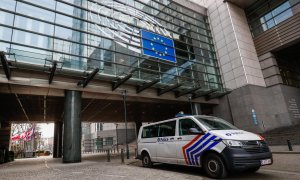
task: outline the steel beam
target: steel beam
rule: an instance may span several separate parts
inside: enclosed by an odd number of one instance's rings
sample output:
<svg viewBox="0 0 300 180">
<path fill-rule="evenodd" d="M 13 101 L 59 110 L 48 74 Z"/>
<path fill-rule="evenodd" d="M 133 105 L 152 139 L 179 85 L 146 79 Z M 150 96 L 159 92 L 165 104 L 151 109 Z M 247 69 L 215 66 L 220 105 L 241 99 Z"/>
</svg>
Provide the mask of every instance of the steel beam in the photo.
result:
<svg viewBox="0 0 300 180">
<path fill-rule="evenodd" d="M 231 91 L 229 90 L 227 90 L 223 92 L 216 92 L 208 96 L 207 96 L 206 100 L 208 100 L 216 98 L 222 97 L 226 95 L 231 93 Z"/>
<path fill-rule="evenodd" d="M 82 86 L 83 88 L 87 86 L 88 84 L 94 77 L 99 71 L 99 68 L 94 69 L 89 75 L 88 73 L 87 77 L 83 80 L 78 82 L 77 84 L 78 86 Z"/>
<path fill-rule="evenodd" d="M 50 69 L 49 80 L 49 84 L 51 84 L 53 80 L 57 66 L 57 61 L 53 61 L 52 63 L 52 67 Z"/>
<path fill-rule="evenodd" d="M 131 73 L 126 76 L 122 78 L 117 79 L 117 80 L 112 82 L 112 91 L 113 91 L 123 84 L 133 76 L 133 74 Z"/>
<path fill-rule="evenodd" d="M 136 93 L 139 93 L 143 91 L 148 88 L 149 88 L 160 81 L 159 79 L 156 79 L 150 82 L 146 83 L 145 83 L 142 85 L 137 86 Z"/>
<path fill-rule="evenodd" d="M 157 91 L 157 95 L 160 96 L 163 94 L 164 94 L 173 90 L 183 85 L 181 84 L 177 84 L 164 88 L 158 88 Z"/>
<path fill-rule="evenodd" d="M 9 62 L 7 60 L 5 54 L 6 56 L 6 53 L 2 51 L 0 51 L 0 55 L 1 63 L 5 73 L 7 79 L 10 80 L 11 76 L 11 71 L 9 66 Z"/>
<path fill-rule="evenodd" d="M 200 89 L 202 87 L 197 87 L 195 88 L 189 89 L 185 91 L 180 92 L 176 92 L 175 95 L 176 99 L 177 98 L 184 95 L 192 93 Z"/>
<path fill-rule="evenodd" d="M 206 96 L 217 91 L 217 89 L 213 89 L 199 93 L 196 94 L 196 93 L 192 95 L 192 99 L 195 99 L 199 97 Z"/>
</svg>

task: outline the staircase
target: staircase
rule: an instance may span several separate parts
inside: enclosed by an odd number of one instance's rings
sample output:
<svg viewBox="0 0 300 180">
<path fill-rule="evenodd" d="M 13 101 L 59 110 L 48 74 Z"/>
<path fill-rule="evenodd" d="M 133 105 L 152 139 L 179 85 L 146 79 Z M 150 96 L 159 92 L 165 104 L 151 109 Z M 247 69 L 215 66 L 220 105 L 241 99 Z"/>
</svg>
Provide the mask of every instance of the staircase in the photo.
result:
<svg viewBox="0 0 300 180">
<path fill-rule="evenodd" d="M 291 140 L 289 141 L 294 145 L 300 145 L 300 123 L 299 125 L 284 127 L 269 131 L 264 133 L 263 135 L 270 146 L 271 145 L 287 145 L 287 140 Z"/>
</svg>

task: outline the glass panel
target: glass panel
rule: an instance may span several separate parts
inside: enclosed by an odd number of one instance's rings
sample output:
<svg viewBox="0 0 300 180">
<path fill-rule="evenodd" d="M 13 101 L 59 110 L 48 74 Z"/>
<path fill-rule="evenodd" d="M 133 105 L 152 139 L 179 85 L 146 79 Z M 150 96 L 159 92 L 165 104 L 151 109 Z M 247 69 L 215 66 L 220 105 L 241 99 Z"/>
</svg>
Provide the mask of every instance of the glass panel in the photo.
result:
<svg viewBox="0 0 300 180">
<path fill-rule="evenodd" d="M 15 11 L 15 7 L 16 1 L 14 0 L 1 0 L 0 7 L 0 8 L 12 11 Z"/>
<path fill-rule="evenodd" d="M 287 10 L 281 14 L 280 14 L 274 18 L 276 24 L 278 24 L 283 21 L 287 19 L 293 15 L 292 11 L 293 10 L 289 9 Z"/>
<path fill-rule="evenodd" d="M 159 127 L 159 134 L 158 136 L 160 137 L 175 136 L 176 122 L 177 121 L 172 121 L 164 123 L 158 125 Z"/>
<path fill-rule="evenodd" d="M 75 55 L 86 56 L 87 54 L 86 55 L 87 50 L 87 46 L 75 43 L 76 42 L 72 42 L 61 40 L 55 39 L 54 42 L 54 50 L 57 51 L 63 52 L 69 54 Z"/>
<path fill-rule="evenodd" d="M 179 135 L 181 136 L 188 135 L 192 135 L 194 134 L 190 134 L 189 129 L 191 128 L 195 128 L 199 131 L 203 131 L 202 130 L 192 119 L 180 119 L 179 122 Z"/>
<path fill-rule="evenodd" d="M 56 17 L 56 23 L 62 25 L 67 26 L 72 28 L 76 28 L 75 24 L 74 26 L 74 21 L 78 21 L 80 20 L 76 20 L 70 17 L 59 14 L 57 14 Z"/>
<path fill-rule="evenodd" d="M 106 145 L 113 145 L 113 137 L 107 137 L 106 140 Z"/>
<path fill-rule="evenodd" d="M 16 56 L 17 61 L 36 64 L 43 65 L 45 64 L 45 60 L 52 60 L 52 53 L 48 51 L 36 49 L 37 48 L 31 48 L 22 46 L 14 45 L 12 43 L 12 46 L 10 52 L 10 53 L 14 53 L 16 54 L 15 58 Z"/>
<path fill-rule="evenodd" d="M 21 14 L 25 14 L 25 15 L 33 17 L 44 20 L 52 22 L 54 22 L 55 14 L 54 12 L 49 11 L 36 7 L 26 4 L 18 2 L 17 7 L 17 12 Z"/>
<path fill-rule="evenodd" d="M 151 138 L 158 137 L 158 125 L 151 125 L 153 126 L 148 126 L 143 128 L 142 134 L 142 138 Z"/>
<path fill-rule="evenodd" d="M 13 25 L 13 14 L 8 13 L 6 12 L 0 11 L 0 23 L 3 24 L 11 26 Z"/>
<path fill-rule="evenodd" d="M 57 6 L 56 10 L 63 13 L 79 18 L 84 19 L 86 19 L 87 15 L 87 11 L 83 10 L 84 9 L 77 8 L 73 6 L 69 5 L 59 2 L 57 2 Z M 77 1 L 79 4 L 80 6 L 80 1 Z"/>
<path fill-rule="evenodd" d="M 86 58 L 74 56 L 72 55 L 60 53 L 53 53 L 53 60 L 56 60 L 62 62 L 62 65 L 63 69 L 74 69 L 84 71 L 88 70 L 87 69 L 87 63 L 86 65 L 87 60 Z"/>
<path fill-rule="evenodd" d="M 13 42 L 19 43 L 22 44 L 31 46 L 35 46 L 39 48 L 42 48 L 51 50 L 53 46 L 53 39 L 49 37 L 39 35 L 22 31 L 18 30 L 14 30 L 13 37 Z"/>
<path fill-rule="evenodd" d="M 0 51 L 3 51 L 8 53 L 9 52 L 10 44 L 1 42 L 0 45 Z"/>
<path fill-rule="evenodd" d="M 196 117 L 197 120 L 204 126 L 209 130 L 236 130 L 237 128 L 226 121 L 220 118 L 214 117 Z"/>
<path fill-rule="evenodd" d="M 10 28 L 8 28 L 0 26 L 0 40 L 12 41 L 11 40 L 12 29 Z"/>
<path fill-rule="evenodd" d="M 82 43 L 86 43 L 87 38 L 86 34 L 79 31 L 77 31 L 61 27 L 57 26 L 55 29 L 55 36 L 61 38 L 71 41 Z"/>
<path fill-rule="evenodd" d="M 24 1 L 31 2 L 29 3 L 37 4 L 37 5 L 45 7 L 51 9 L 55 9 L 55 1 L 53 0 L 22 0 Z"/>
<path fill-rule="evenodd" d="M 39 21 L 23 17 L 19 16 L 16 16 L 15 23 L 15 27 L 18 27 L 22 29 L 26 29 L 27 30 L 36 32 L 48 35 L 53 35 L 53 30 L 54 26 L 47 23 L 46 23 Z"/>
<path fill-rule="evenodd" d="M 259 2 L 255 3 L 250 7 L 246 10 L 247 18 L 248 19 L 251 30 L 254 37 L 271 28 L 290 17 L 294 15 L 293 14 L 290 3 L 289 1 L 279 0 L 275 0 L 277 1 L 260 1 L 262 2 L 266 2 L 262 4 Z"/>
</svg>

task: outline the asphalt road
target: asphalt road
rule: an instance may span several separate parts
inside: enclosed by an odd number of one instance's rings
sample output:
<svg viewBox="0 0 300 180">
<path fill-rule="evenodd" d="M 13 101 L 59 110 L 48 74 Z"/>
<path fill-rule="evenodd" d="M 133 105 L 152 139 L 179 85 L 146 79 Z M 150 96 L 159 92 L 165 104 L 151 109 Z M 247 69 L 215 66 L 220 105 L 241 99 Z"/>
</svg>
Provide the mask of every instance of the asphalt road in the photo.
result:
<svg viewBox="0 0 300 180">
<path fill-rule="evenodd" d="M 124 164 L 121 163 L 120 157 L 112 157 L 111 162 L 106 162 L 106 156 L 97 154 L 99 155 L 84 155 L 82 163 L 66 164 L 61 163 L 61 159 L 54 159 L 51 157 L 43 157 L 27 159 L 20 159 L 13 162 L 0 165 L 0 179 L 15 179 L 13 180 L 24 179 L 28 180 L 31 179 L 93 179 L 99 179 L 103 180 L 108 179 L 126 179 L 130 180 L 153 179 L 169 180 L 180 179 L 188 179 L 192 180 L 207 179 L 200 168 L 195 168 L 173 165 L 157 164 L 152 169 L 142 167 L 140 161 L 131 159 Z M 234 174 L 228 177 L 228 179 L 300 179 L 300 154 L 274 154 L 274 165 L 262 167 L 257 173 L 250 174 L 242 173 Z"/>
</svg>

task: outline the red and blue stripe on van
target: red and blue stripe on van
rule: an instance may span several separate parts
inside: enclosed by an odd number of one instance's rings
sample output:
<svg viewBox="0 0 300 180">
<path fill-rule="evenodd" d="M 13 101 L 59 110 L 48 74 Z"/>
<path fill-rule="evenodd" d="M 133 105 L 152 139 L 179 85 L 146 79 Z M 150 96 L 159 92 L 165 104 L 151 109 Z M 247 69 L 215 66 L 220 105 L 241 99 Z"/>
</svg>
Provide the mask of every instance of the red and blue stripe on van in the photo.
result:
<svg viewBox="0 0 300 180">
<path fill-rule="evenodd" d="M 197 135 L 194 139 L 184 146 L 182 148 L 185 160 L 185 162 L 189 165 L 195 165 L 199 166 L 199 159 L 201 154 L 206 150 L 212 149 L 214 147 L 221 142 L 222 139 L 216 136 L 209 133 L 204 134 L 206 135 Z"/>
</svg>

